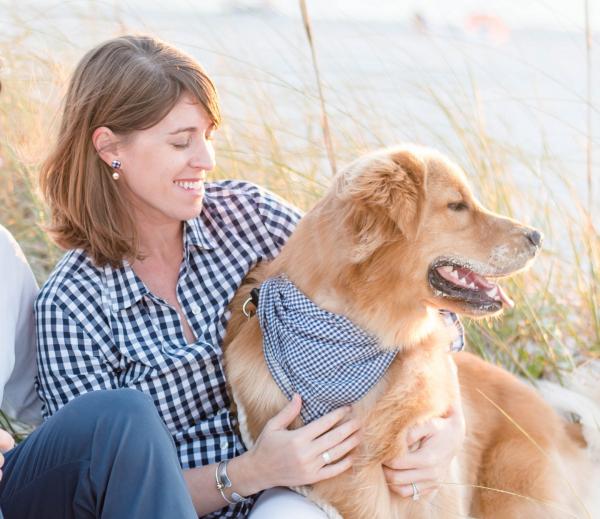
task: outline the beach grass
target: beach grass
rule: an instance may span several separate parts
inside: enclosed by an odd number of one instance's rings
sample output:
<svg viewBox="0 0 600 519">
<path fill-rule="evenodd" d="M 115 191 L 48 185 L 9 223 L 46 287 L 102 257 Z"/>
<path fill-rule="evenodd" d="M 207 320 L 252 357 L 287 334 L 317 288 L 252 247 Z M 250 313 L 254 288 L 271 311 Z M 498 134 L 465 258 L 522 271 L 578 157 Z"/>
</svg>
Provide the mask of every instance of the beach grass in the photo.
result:
<svg viewBox="0 0 600 519">
<path fill-rule="evenodd" d="M 485 206 L 502 214 L 524 218 L 551 239 L 560 229 L 561 241 L 552 240 L 531 270 L 503 283 L 517 305 L 500 318 L 477 321 L 465 320 L 469 349 L 487 359 L 532 380 L 545 376 L 560 380 L 563 373 L 571 371 L 578 364 L 600 357 L 600 320 L 597 296 L 600 283 L 600 243 L 597 230 L 593 226 L 588 202 L 573 189 L 569 178 L 560 174 L 561 166 L 552 155 L 533 157 L 514 143 L 501 142 L 489 134 L 477 101 L 477 84 L 465 88 L 464 98 L 450 100 L 432 85 L 423 85 L 423 94 L 445 118 L 452 134 L 451 139 L 443 135 L 430 144 L 453 157 L 466 171 Z M 335 92 L 309 78 L 307 91 L 302 98 L 307 110 L 301 120 L 291 127 L 274 112 L 269 92 L 260 88 L 260 81 L 244 78 L 243 91 L 244 101 L 253 107 L 252 117 L 225 110 L 225 122 L 216 139 L 218 166 L 212 178 L 245 178 L 271 189 L 304 210 L 309 209 L 327 189 L 331 177 L 330 154 L 334 153 L 339 166 L 371 147 L 373 142 L 389 144 L 390 122 L 381 119 L 366 106 L 358 118 L 335 103 Z M 19 41 L 4 37 L 0 42 L 3 90 L 0 100 L 0 222 L 13 233 L 23 248 L 40 283 L 44 282 L 62 253 L 49 239 L 44 230 L 48 215 L 37 189 L 37 176 L 41 162 L 55 135 L 61 97 L 66 78 L 74 63 L 64 58 L 56 59 L 30 51 L 16 51 Z M 540 163 L 547 169 L 553 168 L 563 187 L 559 195 L 540 170 Z M 532 188 L 529 192 L 518 187 L 514 174 L 530 176 Z M 328 109 L 331 129 L 324 139 L 322 108 Z M 369 143 L 360 138 L 366 127 L 372 133 Z M 418 121 L 419 113 L 407 113 L 404 118 Z M 318 59 L 318 49 L 310 42 L 313 55 Z M 230 99 L 237 93 L 228 91 L 224 97 Z M 323 98 L 319 94 L 317 86 L 322 86 Z"/>
</svg>

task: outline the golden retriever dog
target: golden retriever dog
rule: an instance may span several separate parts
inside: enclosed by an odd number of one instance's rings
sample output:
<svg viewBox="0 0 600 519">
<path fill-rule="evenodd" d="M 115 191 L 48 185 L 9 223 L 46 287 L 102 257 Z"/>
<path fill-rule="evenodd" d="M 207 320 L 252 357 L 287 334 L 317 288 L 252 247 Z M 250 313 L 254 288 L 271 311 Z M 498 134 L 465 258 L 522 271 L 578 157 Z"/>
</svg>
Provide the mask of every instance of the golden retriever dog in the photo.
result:
<svg viewBox="0 0 600 519">
<path fill-rule="evenodd" d="M 378 339 L 381 349 L 400 348 L 387 372 L 367 394 L 352 406 L 352 413 L 363 421 L 362 439 L 354 454 L 353 468 L 338 476 L 305 489 L 310 498 L 347 519 L 438 518 L 468 517 L 513 519 L 599 517 L 597 505 L 592 503 L 592 490 L 599 488 L 580 428 L 561 419 L 536 391 L 502 369 L 466 352 L 449 353 L 449 345 L 457 330 L 440 318 L 440 308 L 471 317 L 492 316 L 513 303 L 496 281 L 525 269 L 539 251 L 541 236 L 537 231 L 486 210 L 475 198 L 460 167 L 431 149 L 408 145 L 377 151 L 352 163 L 339 173 L 327 194 L 302 220 L 276 259 L 253 270 L 231 304 L 232 314 L 225 343 L 226 373 L 239 414 L 242 437 L 250 446 L 267 423 L 288 401 L 271 377 L 263 353 L 261 330 L 257 317 L 246 318 L 241 311 L 250 291 L 267 278 L 283 274 L 320 308 L 342 315 Z M 468 436 L 439 491 L 415 501 L 395 495 L 387 486 L 381 464 L 406 451 L 407 428 L 444 414 L 456 398 L 462 398 Z M 459 388 L 453 373 L 458 368 Z"/>
</svg>

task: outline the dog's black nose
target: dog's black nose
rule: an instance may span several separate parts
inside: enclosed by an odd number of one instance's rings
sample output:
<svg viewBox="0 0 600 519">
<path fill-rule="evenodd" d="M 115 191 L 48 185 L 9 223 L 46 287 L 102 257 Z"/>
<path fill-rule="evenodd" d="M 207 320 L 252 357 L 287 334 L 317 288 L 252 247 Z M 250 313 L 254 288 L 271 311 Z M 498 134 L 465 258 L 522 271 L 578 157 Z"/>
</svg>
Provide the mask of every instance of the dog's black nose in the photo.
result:
<svg viewBox="0 0 600 519">
<path fill-rule="evenodd" d="M 534 230 L 526 233 L 526 236 L 529 242 L 534 246 L 538 248 L 540 247 L 543 240 L 543 238 L 540 232 Z"/>
</svg>

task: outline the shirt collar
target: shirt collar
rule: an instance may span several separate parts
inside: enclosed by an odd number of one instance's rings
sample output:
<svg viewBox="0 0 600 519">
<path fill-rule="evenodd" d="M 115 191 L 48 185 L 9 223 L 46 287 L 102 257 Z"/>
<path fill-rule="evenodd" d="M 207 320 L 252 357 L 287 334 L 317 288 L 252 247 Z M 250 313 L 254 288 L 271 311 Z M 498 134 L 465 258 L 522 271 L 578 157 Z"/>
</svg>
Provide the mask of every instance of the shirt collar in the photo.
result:
<svg viewBox="0 0 600 519">
<path fill-rule="evenodd" d="M 105 274 L 107 282 L 111 307 L 115 311 L 119 311 L 130 307 L 141 300 L 149 291 L 140 279 L 135 274 L 129 263 L 125 260 L 122 267 L 118 269 L 112 268 L 109 264 L 105 268 Z"/>
<path fill-rule="evenodd" d="M 125 260 L 121 268 L 115 269 L 107 265 L 105 271 L 108 286 L 110 302 L 113 310 L 118 311 L 131 307 L 142 299 L 145 295 L 149 294 L 149 290 L 144 284 L 136 275 L 129 263 Z M 185 257 L 187 262 L 190 247 L 193 246 L 206 250 L 211 250 L 217 248 L 217 243 L 214 237 L 208 231 L 200 217 L 198 217 L 184 222 L 184 243 Z"/>
<path fill-rule="evenodd" d="M 210 233 L 202 219 L 204 215 L 204 210 L 202 215 L 196 218 L 184 222 L 184 247 L 187 253 L 189 246 L 196 246 L 206 250 L 212 250 L 217 248 L 217 243 L 214 237 Z"/>
</svg>

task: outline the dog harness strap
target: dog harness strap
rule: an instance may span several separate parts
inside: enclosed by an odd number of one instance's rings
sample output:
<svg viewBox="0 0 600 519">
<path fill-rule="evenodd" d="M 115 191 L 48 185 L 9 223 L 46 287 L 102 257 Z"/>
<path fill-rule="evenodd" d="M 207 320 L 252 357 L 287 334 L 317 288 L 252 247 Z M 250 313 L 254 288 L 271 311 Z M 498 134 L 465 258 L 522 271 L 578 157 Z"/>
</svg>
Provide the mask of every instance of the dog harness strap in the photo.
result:
<svg viewBox="0 0 600 519">
<path fill-rule="evenodd" d="M 268 367 L 276 383 L 289 400 L 294 393 L 299 393 L 303 400 L 301 417 L 306 424 L 335 409 L 360 400 L 382 377 L 397 354 L 397 350 L 381 350 L 376 338 L 370 335 L 343 316 L 326 311 L 317 306 L 293 285 L 287 278 L 281 276 L 269 279 L 262 284 L 257 313 L 263 334 L 263 350 Z"/>
</svg>

